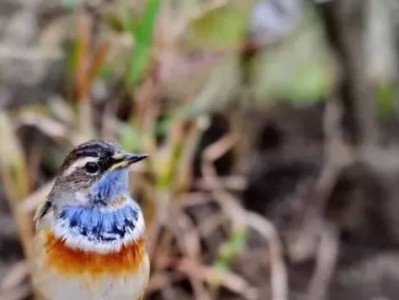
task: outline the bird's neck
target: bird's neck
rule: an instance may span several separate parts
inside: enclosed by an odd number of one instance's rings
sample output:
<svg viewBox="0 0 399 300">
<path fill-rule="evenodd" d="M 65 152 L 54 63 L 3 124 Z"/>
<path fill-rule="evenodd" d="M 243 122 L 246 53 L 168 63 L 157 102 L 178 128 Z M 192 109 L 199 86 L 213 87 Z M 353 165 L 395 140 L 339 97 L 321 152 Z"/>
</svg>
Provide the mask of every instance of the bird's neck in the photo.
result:
<svg viewBox="0 0 399 300">
<path fill-rule="evenodd" d="M 66 206 L 61 208 L 55 221 L 54 232 L 55 236 L 64 240 L 66 245 L 76 249 L 80 249 L 89 252 L 111 253 L 119 251 L 125 246 L 133 244 L 144 236 L 145 230 L 145 226 L 142 213 L 137 203 L 127 196 L 124 196 L 114 200 L 109 204 L 105 206 L 101 205 L 80 205 Z"/>
</svg>

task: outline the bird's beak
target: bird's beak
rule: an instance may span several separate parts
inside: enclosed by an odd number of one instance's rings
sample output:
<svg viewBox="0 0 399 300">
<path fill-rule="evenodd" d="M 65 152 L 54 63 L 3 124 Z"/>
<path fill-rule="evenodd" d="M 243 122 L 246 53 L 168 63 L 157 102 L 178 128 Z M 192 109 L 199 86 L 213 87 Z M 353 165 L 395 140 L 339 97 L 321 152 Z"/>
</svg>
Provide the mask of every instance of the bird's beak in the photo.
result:
<svg viewBox="0 0 399 300">
<path fill-rule="evenodd" d="M 111 169 L 118 169 L 127 167 L 134 163 L 138 162 L 148 157 L 148 155 L 146 154 L 133 154 L 127 153 L 129 154 L 117 154 L 117 155 L 113 157 L 114 161 L 113 165 L 112 165 Z"/>
<path fill-rule="evenodd" d="M 129 165 L 140 161 L 148 157 L 148 155 L 146 154 L 125 154 L 123 160 Z"/>
</svg>

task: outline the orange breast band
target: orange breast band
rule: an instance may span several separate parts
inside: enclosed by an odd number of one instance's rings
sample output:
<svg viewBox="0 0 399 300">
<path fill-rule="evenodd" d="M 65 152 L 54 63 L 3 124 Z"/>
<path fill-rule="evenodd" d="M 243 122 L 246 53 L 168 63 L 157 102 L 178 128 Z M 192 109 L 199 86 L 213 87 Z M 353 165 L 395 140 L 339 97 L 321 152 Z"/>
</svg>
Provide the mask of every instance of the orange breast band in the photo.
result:
<svg viewBox="0 0 399 300">
<path fill-rule="evenodd" d="M 45 245 L 48 262 L 51 267 L 64 274 L 69 275 L 107 275 L 122 276 L 136 272 L 141 265 L 143 261 L 145 253 L 145 238 L 143 237 L 130 245 L 122 247 L 121 251 L 103 254 L 94 252 L 88 252 L 78 249 L 74 249 L 65 245 L 64 241 L 56 237 L 51 232 L 47 236 Z"/>
</svg>

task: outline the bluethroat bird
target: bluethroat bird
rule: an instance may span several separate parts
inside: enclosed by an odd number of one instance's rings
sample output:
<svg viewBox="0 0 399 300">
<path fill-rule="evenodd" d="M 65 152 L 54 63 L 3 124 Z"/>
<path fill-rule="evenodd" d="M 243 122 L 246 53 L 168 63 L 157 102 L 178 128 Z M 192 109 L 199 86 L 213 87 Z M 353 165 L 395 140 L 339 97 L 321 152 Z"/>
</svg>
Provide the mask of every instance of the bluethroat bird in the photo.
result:
<svg viewBox="0 0 399 300">
<path fill-rule="evenodd" d="M 139 206 L 129 193 L 129 166 L 147 157 L 144 155 L 131 154 L 124 152 L 116 143 L 100 141 L 89 141 L 78 146 L 66 157 L 52 189 L 47 198 L 37 210 L 35 218 L 36 226 L 33 282 L 40 296 L 48 300 L 134 300 L 141 299 L 148 281 L 150 266 L 145 247 L 145 226 L 143 214 Z"/>
</svg>

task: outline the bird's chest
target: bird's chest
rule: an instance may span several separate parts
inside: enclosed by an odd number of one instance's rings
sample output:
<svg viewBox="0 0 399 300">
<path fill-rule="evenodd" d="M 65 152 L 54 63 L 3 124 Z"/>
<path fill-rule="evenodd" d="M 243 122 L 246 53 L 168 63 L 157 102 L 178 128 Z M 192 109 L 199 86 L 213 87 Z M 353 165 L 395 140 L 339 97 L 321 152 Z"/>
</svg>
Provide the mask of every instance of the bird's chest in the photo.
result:
<svg viewBox="0 0 399 300">
<path fill-rule="evenodd" d="M 65 207 L 57 213 L 49 216 L 47 222 L 43 221 L 36 235 L 38 252 L 35 261 L 36 270 L 34 277 L 35 285 L 47 300 L 137 300 L 142 294 L 148 281 L 149 271 L 149 264 L 145 246 L 145 228 L 143 216 L 136 203 L 124 197 L 115 207 L 77 206 Z"/>
<path fill-rule="evenodd" d="M 40 243 L 39 250 L 39 260 L 37 260 L 36 269 L 35 283 L 41 293 L 49 300 L 122 300 L 130 300 L 139 299 L 146 287 L 149 275 L 149 266 L 148 257 L 145 251 L 144 238 L 137 240 L 129 245 L 122 247 L 118 252 L 103 253 L 83 251 L 68 247 L 63 241 L 48 233 L 44 243 Z"/>
<path fill-rule="evenodd" d="M 127 274 L 117 277 L 111 274 L 93 277 L 89 274 L 82 274 L 82 276 L 74 276 L 62 274 L 53 270 L 49 272 L 44 272 L 40 279 L 41 283 L 37 285 L 43 296 L 48 300 L 135 300 L 140 299 L 143 294 L 147 284 L 149 271 L 148 264 L 144 263 L 140 271 L 133 274 Z"/>
</svg>

